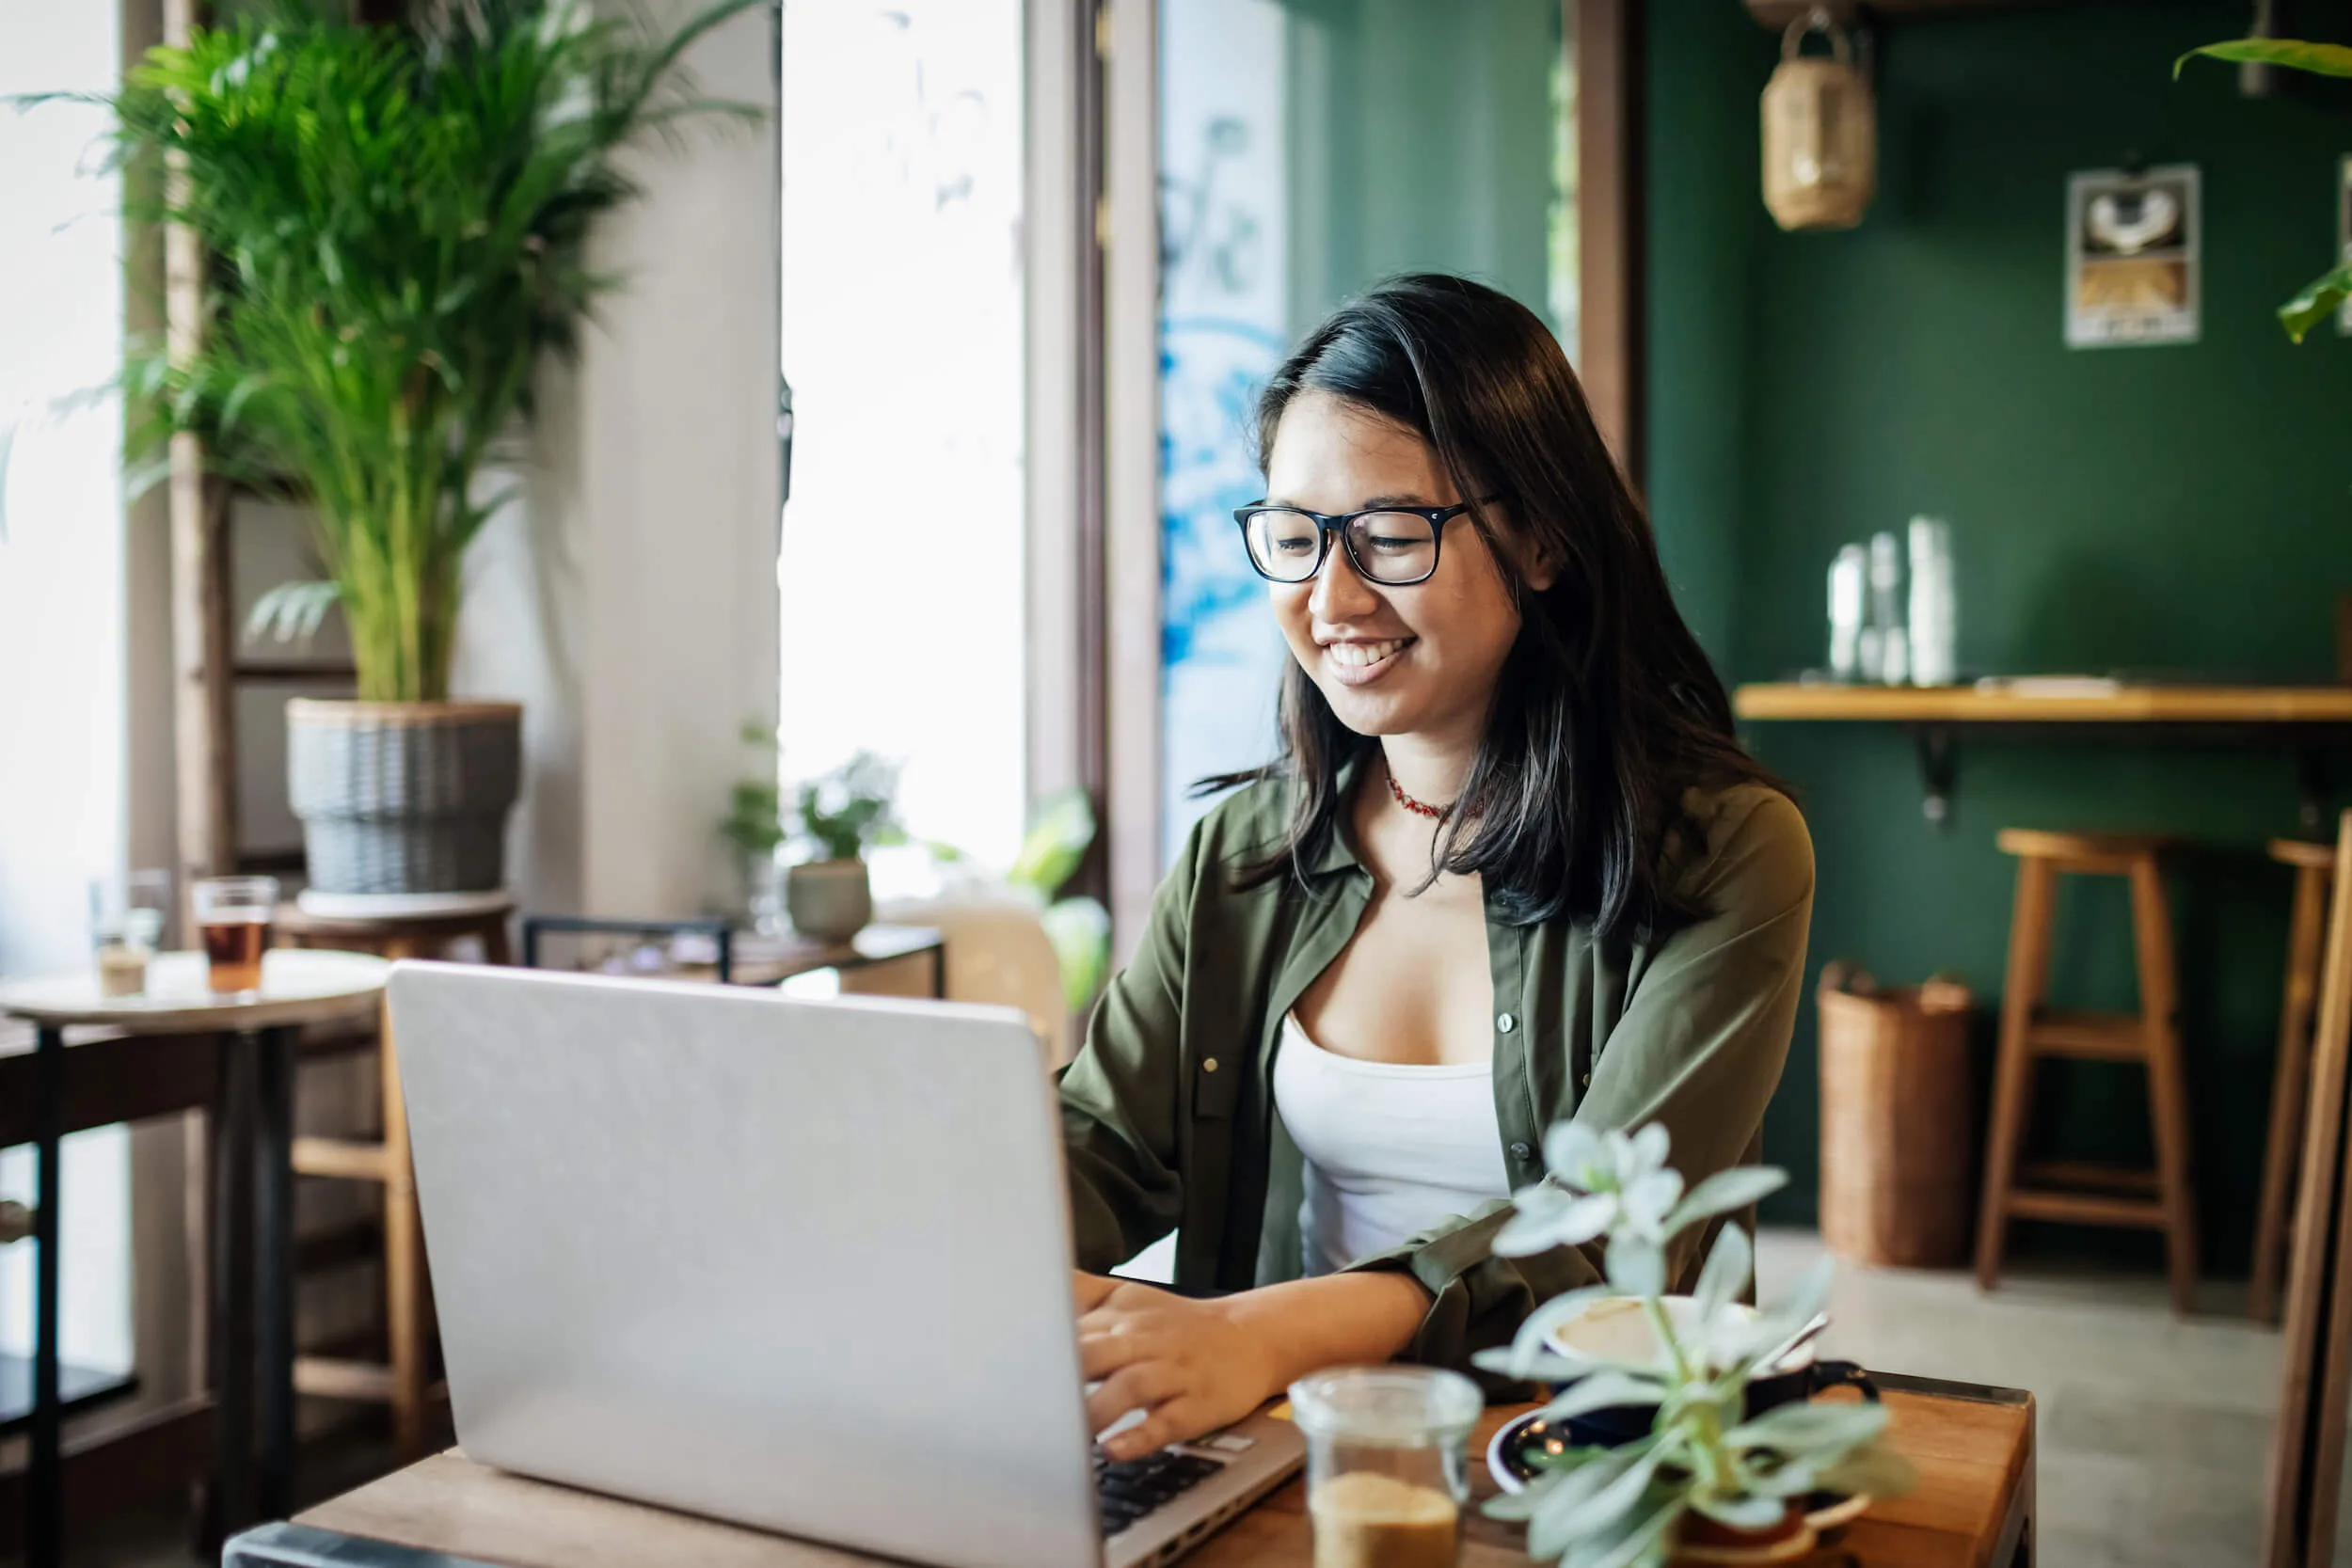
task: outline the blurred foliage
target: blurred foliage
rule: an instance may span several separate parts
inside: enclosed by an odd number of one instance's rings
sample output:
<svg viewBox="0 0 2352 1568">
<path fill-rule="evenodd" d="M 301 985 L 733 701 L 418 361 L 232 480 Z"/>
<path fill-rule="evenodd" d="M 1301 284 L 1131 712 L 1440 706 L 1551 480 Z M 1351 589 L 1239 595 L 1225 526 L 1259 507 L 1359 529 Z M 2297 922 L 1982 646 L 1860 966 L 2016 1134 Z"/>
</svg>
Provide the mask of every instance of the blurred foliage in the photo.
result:
<svg viewBox="0 0 2352 1568">
<path fill-rule="evenodd" d="M 2352 47 L 2289 40 L 2244 39 L 2200 47 L 2175 62 L 2176 79 L 2190 58 L 2203 56 L 2233 63 L 2271 65 L 2332 77 L 2352 78 Z M 2301 343 L 2311 329 L 2336 313 L 2347 298 L 2352 298 L 2352 267 L 2341 263 L 2309 284 L 2276 312 L 2294 341 Z"/>
</svg>

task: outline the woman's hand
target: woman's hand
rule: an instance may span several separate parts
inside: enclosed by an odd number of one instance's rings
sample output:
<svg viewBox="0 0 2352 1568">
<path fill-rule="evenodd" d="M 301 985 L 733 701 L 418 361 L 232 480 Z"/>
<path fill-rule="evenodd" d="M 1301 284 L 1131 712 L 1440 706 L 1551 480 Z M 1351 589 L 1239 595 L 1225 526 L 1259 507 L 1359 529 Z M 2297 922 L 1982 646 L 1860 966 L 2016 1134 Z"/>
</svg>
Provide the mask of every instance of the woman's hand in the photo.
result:
<svg viewBox="0 0 2352 1568">
<path fill-rule="evenodd" d="M 1200 1435 L 1245 1418 L 1281 1386 L 1263 1347 L 1226 1308 L 1226 1300 L 1193 1300 L 1133 1281 L 1080 1275 L 1077 1281 L 1079 1343 L 1083 1376 L 1100 1384 L 1087 1400 L 1090 1431 L 1100 1433 L 1136 1409 L 1146 1412 L 1146 1419 L 1105 1441 L 1104 1449 L 1114 1459 L 1136 1458 L 1170 1443 Z"/>
<path fill-rule="evenodd" d="M 1298 1281 L 1203 1301 L 1122 1279 L 1077 1274 L 1075 1292 L 1083 1375 L 1099 1386 L 1087 1401 L 1090 1428 L 1099 1433 L 1136 1409 L 1146 1412 L 1145 1419 L 1105 1442 L 1104 1450 L 1115 1460 L 1139 1457 L 1169 1443 L 1189 1440 L 1241 1419 L 1299 1377 L 1333 1365 L 1386 1362 L 1409 1344 L 1431 1302 L 1428 1292 L 1408 1275 L 1391 1273 L 1353 1273 Z"/>
</svg>

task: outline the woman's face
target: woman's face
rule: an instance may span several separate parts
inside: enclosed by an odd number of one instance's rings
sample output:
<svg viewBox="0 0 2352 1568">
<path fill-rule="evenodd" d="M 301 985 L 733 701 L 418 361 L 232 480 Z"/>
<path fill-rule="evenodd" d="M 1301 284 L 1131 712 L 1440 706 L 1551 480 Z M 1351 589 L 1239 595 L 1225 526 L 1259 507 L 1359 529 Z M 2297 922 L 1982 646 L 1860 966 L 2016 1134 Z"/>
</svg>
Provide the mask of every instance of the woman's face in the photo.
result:
<svg viewBox="0 0 2352 1568">
<path fill-rule="evenodd" d="M 1425 581 L 1402 588 L 1371 583 L 1359 575 L 1336 537 L 1315 578 L 1300 584 L 1269 584 L 1272 607 L 1294 656 L 1347 728 L 1366 736 L 1419 736 L 1437 742 L 1472 743 L 1483 731 L 1490 696 L 1521 623 L 1495 557 L 1466 514 L 1444 523 L 1436 572 Z M 1427 442 L 1406 428 L 1326 392 L 1302 392 L 1280 416 L 1268 463 L 1268 500 L 1328 515 L 1382 505 L 1449 506 L 1462 500 Z M 1531 586 L 1549 587 L 1549 574 L 1530 573 Z"/>
</svg>

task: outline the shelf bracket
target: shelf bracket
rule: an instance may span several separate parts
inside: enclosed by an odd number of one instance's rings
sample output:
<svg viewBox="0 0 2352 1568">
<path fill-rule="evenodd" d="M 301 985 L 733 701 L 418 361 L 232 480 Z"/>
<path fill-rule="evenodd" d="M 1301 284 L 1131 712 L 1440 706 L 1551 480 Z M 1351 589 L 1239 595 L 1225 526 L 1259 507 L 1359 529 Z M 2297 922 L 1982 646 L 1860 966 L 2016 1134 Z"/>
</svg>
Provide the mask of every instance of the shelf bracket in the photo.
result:
<svg viewBox="0 0 2352 1568">
<path fill-rule="evenodd" d="M 1926 820 L 1939 832 L 1948 832 L 1953 824 L 1952 800 L 1956 783 L 1957 759 L 1954 728 L 1950 724 L 1928 723 L 1913 727 L 1923 788 L 1922 812 Z"/>
<path fill-rule="evenodd" d="M 2322 835 L 2328 806 L 2333 795 L 2328 755 L 2317 739 L 2307 738 L 2296 746 L 2294 755 L 2301 827 L 2308 832 Z"/>
</svg>

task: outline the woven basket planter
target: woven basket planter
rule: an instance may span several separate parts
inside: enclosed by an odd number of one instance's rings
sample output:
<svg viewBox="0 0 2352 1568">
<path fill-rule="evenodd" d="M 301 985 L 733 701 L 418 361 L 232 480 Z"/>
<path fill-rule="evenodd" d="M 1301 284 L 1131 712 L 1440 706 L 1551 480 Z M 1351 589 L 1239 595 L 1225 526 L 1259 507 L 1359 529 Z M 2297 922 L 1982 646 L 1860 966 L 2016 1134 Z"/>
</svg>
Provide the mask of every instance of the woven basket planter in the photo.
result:
<svg viewBox="0 0 2352 1568">
<path fill-rule="evenodd" d="M 504 885 L 505 822 L 520 788 L 520 706 L 511 703 L 399 704 L 294 699 L 288 703 L 288 765 L 292 808 L 303 823 L 310 888 L 324 894 L 411 895 L 497 891 Z"/>
<path fill-rule="evenodd" d="M 1956 1266 L 1966 1259 L 1973 1220 L 1975 1136 L 1969 1022 L 1971 997 L 1948 982 L 1915 988 L 1849 990 L 1845 965 L 1827 966 L 1820 989 L 1820 1229 L 1833 1253 L 1865 1264 L 1931 1268 Z"/>
</svg>

